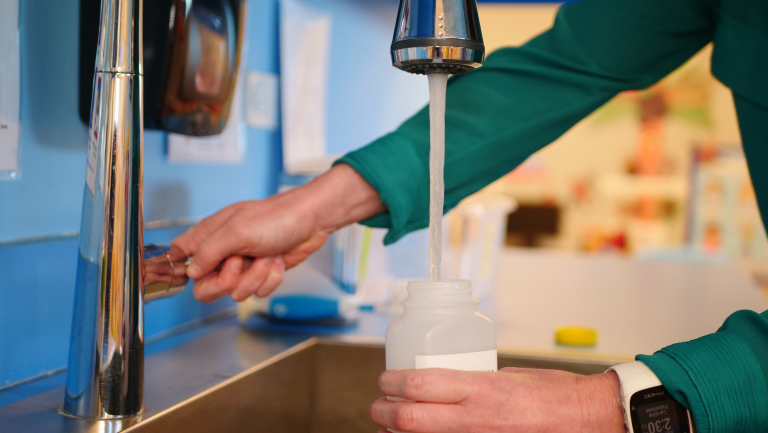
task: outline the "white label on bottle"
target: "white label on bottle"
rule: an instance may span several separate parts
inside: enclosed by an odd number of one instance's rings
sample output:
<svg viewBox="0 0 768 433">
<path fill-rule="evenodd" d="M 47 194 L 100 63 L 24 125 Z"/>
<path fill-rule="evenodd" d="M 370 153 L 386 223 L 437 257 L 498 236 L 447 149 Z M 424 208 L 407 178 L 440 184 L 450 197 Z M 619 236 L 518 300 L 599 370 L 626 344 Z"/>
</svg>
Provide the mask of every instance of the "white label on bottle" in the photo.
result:
<svg viewBox="0 0 768 433">
<path fill-rule="evenodd" d="M 415 369 L 432 368 L 443 368 L 466 371 L 497 371 L 497 350 L 490 350 L 486 351 L 444 355 L 415 356 Z"/>
</svg>

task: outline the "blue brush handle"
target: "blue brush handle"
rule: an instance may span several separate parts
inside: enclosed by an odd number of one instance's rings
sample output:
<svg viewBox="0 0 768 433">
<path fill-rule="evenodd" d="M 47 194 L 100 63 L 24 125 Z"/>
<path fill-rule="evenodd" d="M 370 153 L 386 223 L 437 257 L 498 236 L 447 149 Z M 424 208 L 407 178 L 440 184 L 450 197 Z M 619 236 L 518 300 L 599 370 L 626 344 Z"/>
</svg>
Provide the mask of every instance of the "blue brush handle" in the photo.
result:
<svg viewBox="0 0 768 433">
<path fill-rule="evenodd" d="M 285 295 L 272 298 L 270 301 L 269 312 L 272 317 L 288 320 L 313 320 L 339 317 L 339 300 L 311 295 Z"/>
</svg>

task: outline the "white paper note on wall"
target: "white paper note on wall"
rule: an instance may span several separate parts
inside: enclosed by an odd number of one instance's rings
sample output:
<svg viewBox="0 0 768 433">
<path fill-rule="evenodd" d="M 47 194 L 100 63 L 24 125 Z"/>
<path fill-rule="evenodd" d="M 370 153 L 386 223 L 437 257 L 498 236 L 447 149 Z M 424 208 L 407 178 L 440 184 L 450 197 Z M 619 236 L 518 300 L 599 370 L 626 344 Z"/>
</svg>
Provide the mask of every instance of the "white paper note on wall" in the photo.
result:
<svg viewBox="0 0 768 433">
<path fill-rule="evenodd" d="M 246 144 L 245 140 L 246 134 L 244 122 L 236 120 L 233 116 L 241 111 L 233 108 L 230 114 L 231 118 L 221 134 L 207 137 L 196 137 L 177 134 L 168 134 L 168 153 L 169 161 L 176 163 L 221 163 L 238 164 L 244 162 Z"/>
<path fill-rule="evenodd" d="M 207 137 L 196 137 L 170 133 L 168 137 L 168 160 L 175 163 L 204 163 L 237 164 L 242 163 L 245 157 L 247 132 L 243 118 L 243 99 L 244 69 L 241 65 L 227 123 L 221 134 Z M 245 57 L 245 50 L 241 56 Z"/>
<path fill-rule="evenodd" d="M 19 120 L 20 98 L 20 73 L 18 27 L 18 16 L 19 4 L 18 0 L 0 0 L 0 53 L 0 180 L 19 179 L 19 146 L 20 124 Z"/>
<path fill-rule="evenodd" d="M 245 112 L 247 125 L 254 128 L 258 128 L 268 130 L 274 130 L 277 126 L 278 118 L 277 114 L 278 106 L 278 78 L 276 74 L 257 71 L 248 71 L 246 81 L 246 105 Z"/>
<path fill-rule="evenodd" d="M 326 115 L 329 59 L 330 55 L 331 17 L 298 0 L 281 0 L 280 5 L 280 51 L 281 73 L 284 168 L 288 173 L 295 174 L 308 173 L 308 167 L 316 166 L 318 160 L 327 160 L 326 149 Z"/>
</svg>

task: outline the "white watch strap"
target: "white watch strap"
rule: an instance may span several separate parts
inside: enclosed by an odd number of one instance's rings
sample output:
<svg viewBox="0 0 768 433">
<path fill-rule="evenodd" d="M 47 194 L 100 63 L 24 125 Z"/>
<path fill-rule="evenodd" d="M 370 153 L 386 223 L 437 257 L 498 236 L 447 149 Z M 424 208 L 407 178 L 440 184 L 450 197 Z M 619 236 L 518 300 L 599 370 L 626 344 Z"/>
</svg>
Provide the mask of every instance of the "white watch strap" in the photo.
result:
<svg viewBox="0 0 768 433">
<path fill-rule="evenodd" d="M 620 381 L 620 396 L 622 409 L 624 413 L 625 423 L 625 430 L 629 433 L 635 433 L 632 424 L 631 415 L 629 410 L 630 406 L 630 399 L 636 392 L 663 385 L 653 371 L 643 363 L 638 361 L 618 365 L 610 368 L 606 371 L 615 371 Z M 690 411 L 686 411 L 688 424 L 690 428 L 691 433 L 695 433 L 695 426 Z"/>
<path fill-rule="evenodd" d="M 643 363 L 639 361 L 635 361 L 629 363 L 617 365 L 608 369 L 607 371 L 613 371 L 617 374 L 620 384 L 620 392 L 621 406 L 625 421 L 624 425 L 626 433 L 635 433 L 632 424 L 631 416 L 628 409 L 630 406 L 630 400 L 633 394 L 641 390 L 659 386 L 661 383 L 657 376 Z"/>
<path fill-rule="evenodd" d="M 640 361 L 633 362 L 619 365 L 609 368 L 608 371 L 615 371 L 619 378 L 622 401 L 630 398 L 637 391 L 662 385 L 660 381 L 650 368 Z"/>
</svg>

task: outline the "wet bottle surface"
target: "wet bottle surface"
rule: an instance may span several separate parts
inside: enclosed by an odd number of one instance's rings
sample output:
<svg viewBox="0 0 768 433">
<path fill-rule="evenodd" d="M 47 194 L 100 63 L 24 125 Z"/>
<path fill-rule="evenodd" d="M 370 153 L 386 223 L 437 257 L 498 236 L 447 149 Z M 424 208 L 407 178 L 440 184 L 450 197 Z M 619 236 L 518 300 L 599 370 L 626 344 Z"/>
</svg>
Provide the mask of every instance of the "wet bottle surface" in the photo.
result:
<svg viewBox="0 0 768 433">
<path fill-rule="evenodd" d="M 434 281 L 410 281 L 407 286 L 408 296 L 403 303 L 404 310 L 402 315 L 395 319 L 389 326 L 386 333 L 386 369 L 445 368 L 469 371 L 497 371 L 496 337 L 494 325 L 488 318 L 479 313 L 477 308 L 478 300 L 472 296 L 471 282 L 464 280 Z"/>
</svg>

